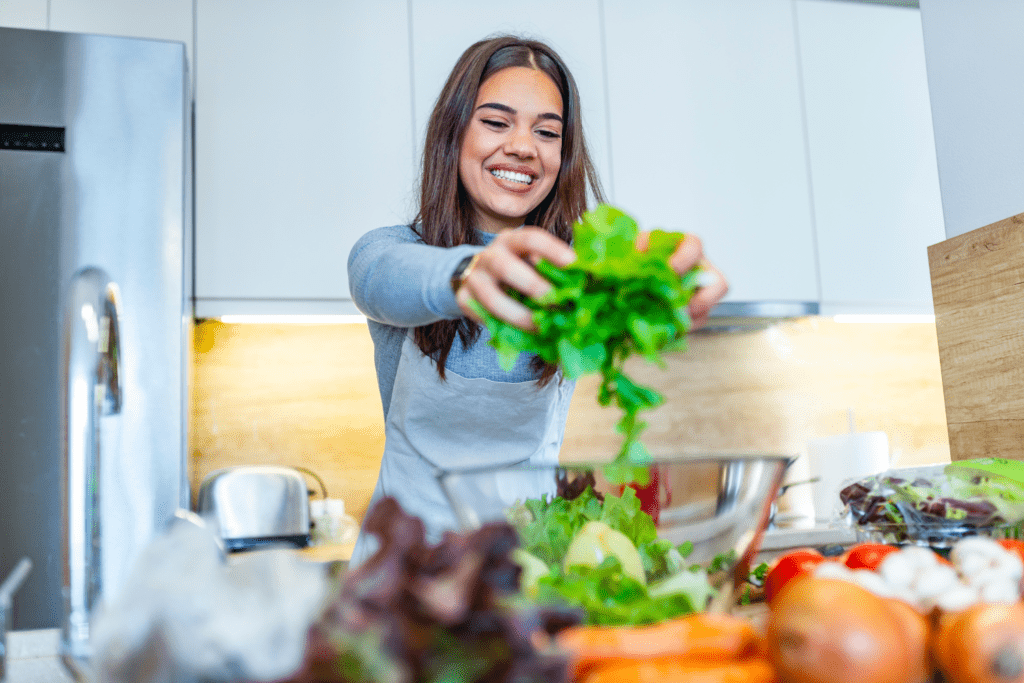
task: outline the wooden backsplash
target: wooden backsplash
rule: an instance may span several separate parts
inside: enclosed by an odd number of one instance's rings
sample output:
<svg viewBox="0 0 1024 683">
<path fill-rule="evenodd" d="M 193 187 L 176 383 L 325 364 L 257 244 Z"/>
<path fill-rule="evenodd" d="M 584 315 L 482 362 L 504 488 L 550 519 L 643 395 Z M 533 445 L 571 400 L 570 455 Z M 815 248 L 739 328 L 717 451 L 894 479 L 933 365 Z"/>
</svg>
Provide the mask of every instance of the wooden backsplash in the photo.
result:
<svg viewBox="0 0 1024 683">
<path fill-rule="evenodd" d="M 952 460 L 989 456 L 1024 459 L 1024 213 L 932 245 L 928 250 L 951 453 Z"/>
<path fill-rule="evenodd" d="M 886 431 L 899 466 L 950 460 L 935 327 L 927 324 L 840 324 L 825 318 L 805 318 L 756 332 L 692 335 L 689 351 L 672 356 L 665 371 L 637 360 L 629 365 L 636 378 L 666 395 L 666 404 L 644 416 L 650 424 L 643 439 L 654 453 L 749 450 L 802 454 L 808 439 L 847 431 L 847 409 L 853 409 L 858 431 Z M 191 481 L 195 492 L 203 476 L 218 468 L 235 464 L 272 463 L 306 467 L 320 474 L 332 496 L 342 497 L 353 516 L 363 517 L 375 481 L 383 447 L 383 418 L 373 366 L 372 344 L 365 325 L 227 325 L 207 320 L 196 328 L 193 381 Z M 615 409 L 597 406 L 595 379 L 580 380 L 570 413 L 562 459 L 607 459 L 613 456 L 621 438 L 612 429 L 619 416 Z"/>
</svg>

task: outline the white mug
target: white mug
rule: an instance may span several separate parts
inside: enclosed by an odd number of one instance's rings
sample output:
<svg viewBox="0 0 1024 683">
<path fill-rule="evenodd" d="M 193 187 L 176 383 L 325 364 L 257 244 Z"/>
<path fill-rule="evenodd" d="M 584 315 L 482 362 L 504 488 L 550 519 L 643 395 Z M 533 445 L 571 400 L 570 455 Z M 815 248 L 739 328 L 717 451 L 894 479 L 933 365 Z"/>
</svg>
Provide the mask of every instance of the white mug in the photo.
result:
<svg viewBox="0 0 1024 683">
<path fill-rule="evenodd" d="M 808 441 L 808 458 L 811 477 L 819 480 L 812 484 L 815 519 L 819 522 L 835 520 L 843 507 L 839 494 L 842 488 L 852 481 L 885 471 L 890 465 L 890 454 L 887 436 L 883 431 L 846 433 Z"/>
</svg>

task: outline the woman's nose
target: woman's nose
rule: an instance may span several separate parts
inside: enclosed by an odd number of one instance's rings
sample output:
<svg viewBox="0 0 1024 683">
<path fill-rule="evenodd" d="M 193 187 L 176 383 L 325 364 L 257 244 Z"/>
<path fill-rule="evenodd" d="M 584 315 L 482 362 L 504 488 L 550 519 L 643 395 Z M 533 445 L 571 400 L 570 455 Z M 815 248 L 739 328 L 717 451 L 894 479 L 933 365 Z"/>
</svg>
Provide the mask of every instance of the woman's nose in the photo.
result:
<svg viewBox="0 0 1024 683">
<path fill-rule="evenodd" d="M 522 158 L 529 158 L 535 155 L 535 147 L 531 132 L 528 128 L 520 127 L 515 127 L 510 133 L 505 143 L 505 153 Z"/>
</svg>

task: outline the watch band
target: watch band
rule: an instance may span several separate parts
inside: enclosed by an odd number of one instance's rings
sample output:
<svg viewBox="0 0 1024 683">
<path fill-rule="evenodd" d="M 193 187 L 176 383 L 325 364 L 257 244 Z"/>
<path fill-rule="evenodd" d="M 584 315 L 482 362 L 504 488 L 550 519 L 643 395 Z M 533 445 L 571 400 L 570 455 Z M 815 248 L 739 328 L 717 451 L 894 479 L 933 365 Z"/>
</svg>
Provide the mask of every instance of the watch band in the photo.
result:
<svg viewBox="0 0 1024 683">
<path fill-rule="evenodd" d="M 458 263 L 450 279 L 450 284 L 453 292 L 457 294 L 459 290 L 472 270 L 475 266 L 481 252 L 478 252 L 472 255 L 467 256 Z"/>
</svg>

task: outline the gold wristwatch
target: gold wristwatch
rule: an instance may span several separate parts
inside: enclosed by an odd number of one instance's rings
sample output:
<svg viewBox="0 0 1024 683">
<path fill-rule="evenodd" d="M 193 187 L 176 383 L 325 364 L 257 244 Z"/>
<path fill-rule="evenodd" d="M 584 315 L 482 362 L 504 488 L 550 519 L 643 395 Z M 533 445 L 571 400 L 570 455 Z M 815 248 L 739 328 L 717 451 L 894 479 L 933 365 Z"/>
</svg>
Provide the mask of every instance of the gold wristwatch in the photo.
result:
<svg viewBox="0 0 1024 683">
<path fill-rule="evenodd" d="M 472 255 L 467 256 L 458 263 L 451 277 L 450 284 L 453 292 L 457 294 L 463 284 L 475 265 L 481 252 L 478 252 Z"/>
</svg>

